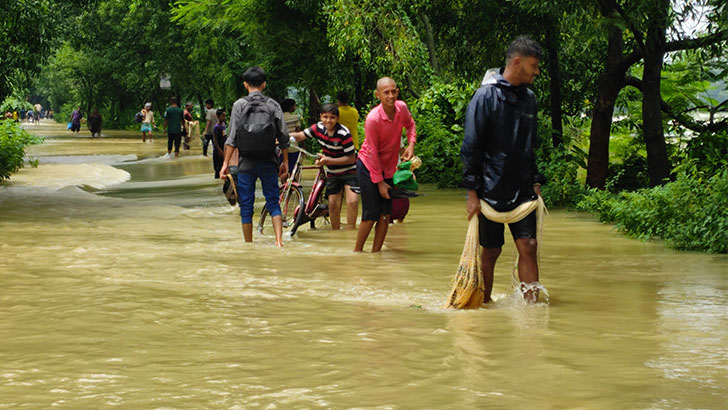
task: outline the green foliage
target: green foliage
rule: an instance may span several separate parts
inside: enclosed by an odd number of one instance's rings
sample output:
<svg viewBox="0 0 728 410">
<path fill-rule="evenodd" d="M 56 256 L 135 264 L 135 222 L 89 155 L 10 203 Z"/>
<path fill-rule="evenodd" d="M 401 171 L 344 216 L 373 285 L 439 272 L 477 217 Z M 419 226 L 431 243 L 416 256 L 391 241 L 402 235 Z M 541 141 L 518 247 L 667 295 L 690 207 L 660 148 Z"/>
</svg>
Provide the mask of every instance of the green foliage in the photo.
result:
<svg viewBox="0 0 728 410">
<path fill-rule="evenodd" d="M 463 122 L 466 108 L 475 89 L 473 85 L 461 82 L 447 84 L 440 82 L 435 82 L 424 92 L 420 98 L 412 103 L 410 107 L 416 122 L 418 138 L 416 153 L 422 159 L 423 164 L 416 173 L 419 182 L 434 183 L 439 187 L 454 187 L 458 185 L 462 177 L 460 158 L 460 149 L 463 139 Z"/>
<path fill-rule="evenodd" d="M 707 180 L 702 180 L 686 173 L 680 173 L 675 181 L 659 187 L 615 194 L 605 191 L 591 190 L 578 204 L 578 209 L 596 213 L 603 222 L 615 223 L 617 228 L 625 232 L 632 237 L 647 239 L 660 236 L 670 248 L 690 250 L 700 250 L 716 253 L 728 253 L 728 168 L 725 168 Z"/>
<path fill-rule="evenodd" d="M 11 174 L 17 171 L 23 165 L 23 161 L 26 146 L 43 142 L 40 138 L 31 135 L 11 120 L 0 120 L 0 182 L 9 179 Z"/>
<path fill-rule="evenodd" d="M 340 60 L 349 55 L 359 59 L 379 76 L 388 75 L 400 80 L 404 86 L 411 86 L 413 82 L 417 84 L 426 84 L 432 73 L 432 68 L 428 61 L 427 49 L 416 27 L 419 2 L 410 0 L 394 1 L 348 0 L 332 0 L 323 8 L 328 19 L 327 34 L 330 46 Z"/>
<path fill-rule="evenodd" d="M 33 104 L 16 95 L 11 95 L 6 98 L 0 105 L 0 112 L 4 113 L 8 111 L 19 110 L 23 109 L 27 110 L 33 108 Z"/>
<path fill-rule="evenodd" d="M 547 182 L 542 186 L 541 191 L 544 201 L 548 207 L 554 207 L 571 206 L 578 202 L 583 195 L 585 191 L 583 183 L 578 180 L 578 174 L 581 162 L 583 163 L 583 153 L 578 150 L 569 150 L 562 145 L 550 152 L 545 160 L 541 160 L 538 164 L 539 170 L 546 178 Z M 543 153 L 539 156 L 543 158 Z"/>
<path fill-rule="evenodd" d="M 700 177 L 707 175 L 715 175 L 722 169 L 728 168 L 728 130 L 716 133 L 705 133 L 697 138 L 693 138 L 687 142 L 686 147 L 681 154 L 684 159 L 676 168 L 678 172 L 683 171 L 695 176 Z"/>
</svg>

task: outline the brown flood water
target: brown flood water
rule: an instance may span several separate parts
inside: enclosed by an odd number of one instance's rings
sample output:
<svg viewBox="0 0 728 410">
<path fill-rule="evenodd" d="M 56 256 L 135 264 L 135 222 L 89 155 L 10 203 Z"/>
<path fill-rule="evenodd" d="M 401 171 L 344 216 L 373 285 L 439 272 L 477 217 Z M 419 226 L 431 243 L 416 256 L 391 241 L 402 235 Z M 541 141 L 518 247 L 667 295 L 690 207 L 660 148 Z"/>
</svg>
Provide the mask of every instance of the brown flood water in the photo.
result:
<svg viewBox="0 0 728 410">
<path fill-rule="evenodd" d="M 74 136 L 55 125 L 40 125 L 33 132 L 52 137 L 29 152 L 41 161 L 38 169 L 24 168 L 0 189 L 0 408 L 103 408 L 196 409 L 204 408 L 519 409 L 727 409 L 728 397 L 728 256 L 666 250 L 661 243 L 630 240 L 587 215 L 556 210 L 546 220 L 541 265 L 541 282 L 550 290 L 550 304 L 522 306 L 509 288 L 513 248 L 508 242 L 496 269 L 495 306 L 475 311 L 450 311 L 442 308 L 462 250 L 466 226 L 463 191 L 423 188 L 425 196 L 414 199 L 405 224 L 391 226 L 382 254 L 352 254 L 355 232 L 303 228 L 278 251 L 269 230 L 247 246 L 242 243 L 237 210 L 227 205 L 212 174 L 211 159 L 201 157 L 199 144 L 176 160 L 164 158 L 166 139 L 143 145 L 135 133 L 109 132 L 99 140 Z"/>
</svg>

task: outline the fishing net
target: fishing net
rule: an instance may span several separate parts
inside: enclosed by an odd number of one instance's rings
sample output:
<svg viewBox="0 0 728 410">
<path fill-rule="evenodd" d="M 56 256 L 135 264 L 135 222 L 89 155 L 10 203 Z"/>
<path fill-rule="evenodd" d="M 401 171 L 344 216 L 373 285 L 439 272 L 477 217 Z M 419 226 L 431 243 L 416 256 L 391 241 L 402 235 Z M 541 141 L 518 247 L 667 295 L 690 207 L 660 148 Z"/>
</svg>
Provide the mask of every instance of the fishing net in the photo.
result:
<svg viewBox="0 0 728 410">
<path fill-rule="evenodd" d="M 469 222 L 465 243 L 456 274 L 453 280 L 453 286 L 448 297 L 446 307 L 460 309 L 469 309 L 482 307 L 485 289 L 480 254 L 478 218 L 474 215 Z M 548 213 L 541 197 L 536 200 L 527 202 L 508 212 L 498 212 L 481 199 L 481 212 L 489 220 L 501 223 L 514 223 L 520 221 L 532 212 L 536 210 L 537 226 L 537 242 L 539 251 L 540 249 L 544 214 Z M 512 275 L 514 284 L 520 285 L 520 280 L 515 279 L 518 277 L 516 258 Z"/>
<path fill-rule="evenodd" d="M 484 298 L 484 287 L 483 276 L 479 254 L 478 218 L 474 215 L 470 220 L 463 249 L 460 260 L 457 272 L 453 281 L 453 286 L 448 299 L 447 307 L 459 309 L 467 309 L 478 308 L 483 304 Z"/>
</svg>

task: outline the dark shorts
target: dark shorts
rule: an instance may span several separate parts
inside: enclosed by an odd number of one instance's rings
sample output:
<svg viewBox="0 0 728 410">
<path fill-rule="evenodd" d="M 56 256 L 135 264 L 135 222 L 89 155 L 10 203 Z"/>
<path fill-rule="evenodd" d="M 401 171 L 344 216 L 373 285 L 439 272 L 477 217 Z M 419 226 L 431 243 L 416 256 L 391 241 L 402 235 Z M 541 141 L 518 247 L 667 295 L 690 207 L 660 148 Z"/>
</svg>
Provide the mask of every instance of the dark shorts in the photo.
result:
<svg viewBox="0 0 728 410">
<path fill-rule="evenodd" d="M 358 182 L 357 177 L 355 173 L 346 173 L 341 175 L 333 174 L 329 174 L 327 178 L 326 185 L 326 197 L 337 194 L 341 193 L 343 190 L 345 185 L 352 186 L 358 186 Z"/>
<path fill-rule="evenodd" d="M 362 221 L 378 221 L 381 215 L 390 215 L 392 208 L 392 200 L 381 197 L 379 191 L 377 184 L 372 182 L 369 171 L 361 161 L 357 159 L 357 178 L 361 192 L 362 214 Z M 391 186 L 394 186 L 392 178 L 383 180 Z"/>
<path fill-rule="evenodd" d="M 482 213 L 479 213 L 479 241 L 481 246 L 485 248 L 500 248 L 504 243 L 504 224 L 491 221 L 484 217 Z M 536 222 L 536 212 L 534 211 L 519 222 L 509 224 L 509 229 L 514 240 L 526 238 L 536 238 L 537 225 Z"/>
</svg>

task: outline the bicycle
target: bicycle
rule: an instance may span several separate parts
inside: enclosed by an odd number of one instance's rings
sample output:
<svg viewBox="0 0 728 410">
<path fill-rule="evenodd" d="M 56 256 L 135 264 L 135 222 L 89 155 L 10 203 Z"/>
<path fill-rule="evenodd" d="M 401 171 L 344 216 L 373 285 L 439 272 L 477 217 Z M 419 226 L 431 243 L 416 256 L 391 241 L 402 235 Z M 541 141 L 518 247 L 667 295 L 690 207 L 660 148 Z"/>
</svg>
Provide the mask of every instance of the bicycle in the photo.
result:
<svg viewBox="0 0 728 410">
<path fill-rule="evenodd" d="M 327 178 L 327 172 L 323 166 L 303 166 L 303 155 L 299 155 L 291 173 L 286 181 L 279 190 L 279 202 L 281 209 L 284 229 L 289 228 L 289 235 L 293 236 L 302 224 L 309 222 L 311 229 L 315 229 L 315 220 L 320 217 L 328 218 L 328 205 L 324 194 L 324 190 Z M 317 174 L 312 185 L 311 192 L 304 202 L 303 188 L 300 182 L 303 169 L 317 169 Z M 262 234 L 265 220 L 269 214 L 267 208 L 262 208 L 257 229 Z M 299 147 L 295 147 L 300 153 L 313 158 L 318 157 Z"/>
</svg>

